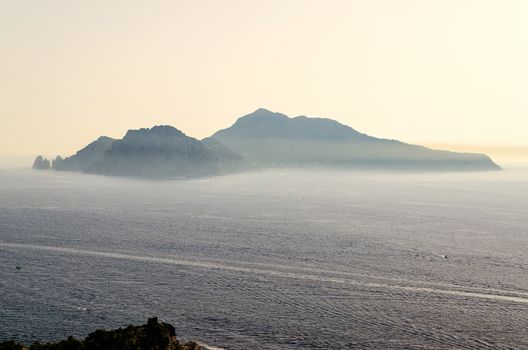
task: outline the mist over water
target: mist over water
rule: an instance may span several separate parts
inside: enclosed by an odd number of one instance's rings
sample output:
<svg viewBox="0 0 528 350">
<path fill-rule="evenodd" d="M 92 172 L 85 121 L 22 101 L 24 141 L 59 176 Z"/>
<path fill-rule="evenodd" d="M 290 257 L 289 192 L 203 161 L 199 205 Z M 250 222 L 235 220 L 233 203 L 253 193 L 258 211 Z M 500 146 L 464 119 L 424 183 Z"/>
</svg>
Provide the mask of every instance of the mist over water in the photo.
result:
<svg viewBox="0 0 528 350">
<path fill-rule="evenodd" d="M 0 340 L 12 339 L 24 341 L 61 339 L 71 334 L 82 336 L 99 327 L 111 328 L 144 321 L 153 314 L 175 325 L 178 336 L 229 349 L 382 348 L 445 348 L 476 349 L 527 348 L 528 300 L 528 171 L 447 174 L 397 174 L 337 171 L 278 170 L 193 180 L 152 181 L 66 173 L 0 169 Z"/>
</svg>

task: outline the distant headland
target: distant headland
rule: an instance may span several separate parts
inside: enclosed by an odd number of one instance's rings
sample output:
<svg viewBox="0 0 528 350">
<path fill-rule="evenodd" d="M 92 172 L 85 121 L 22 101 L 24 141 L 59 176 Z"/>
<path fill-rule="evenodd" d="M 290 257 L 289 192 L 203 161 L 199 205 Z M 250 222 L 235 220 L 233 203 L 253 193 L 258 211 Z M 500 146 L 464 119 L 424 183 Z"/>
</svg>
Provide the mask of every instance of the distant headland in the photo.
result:
<svg viewBox="0 0 528 350">
<path fill-rule="evenodd" d="M 102 136 L 71 156 L 64 158 L 59 156 L 50 161 L 39 156 L 34 160 L 33 168 L 124 176 L 157 177 L 185 177 L 208 176 L 266 168 L 315 168 L 319 167 L 372 170 L 419 171 L 485 171 L 502 169 L 485 154 L 463 153 L 435 150 L 394 140 L 376 138 L 359 132 L 348 126 L 331 119 L 301 116 L 293 118 L 261 108 L 240 118 L 230 127 L 216 132 L 210 137 L 200 140 L 188 136 L 172 126 L 155 126 L 149 129 L 129 130 L 121 140 Z"/>
</svg>

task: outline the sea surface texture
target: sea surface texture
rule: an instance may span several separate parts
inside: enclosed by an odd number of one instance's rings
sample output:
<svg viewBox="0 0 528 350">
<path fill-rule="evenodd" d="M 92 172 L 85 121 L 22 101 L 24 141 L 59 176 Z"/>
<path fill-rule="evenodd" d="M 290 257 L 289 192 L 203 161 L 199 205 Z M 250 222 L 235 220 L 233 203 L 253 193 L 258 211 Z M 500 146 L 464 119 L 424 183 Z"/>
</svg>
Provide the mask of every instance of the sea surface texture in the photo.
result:
<svg viewBox="0 0 528 350">
<path fill-rule="evenodd" d="M 142 324 L 152 315 L 174 325 L 179 337 L 231 349 L 528 349 L 528 172 L 518 171 L 454 174 L 394 174 L 347 172 L 272 171 L 195 180 L 140 180 L 47 171 L 0 170 L 0 340 L 41 341 L 62 339 L 72 334 L 81 337 L 98 328 L 114 328 L 130 324 Z"/>
</svg>

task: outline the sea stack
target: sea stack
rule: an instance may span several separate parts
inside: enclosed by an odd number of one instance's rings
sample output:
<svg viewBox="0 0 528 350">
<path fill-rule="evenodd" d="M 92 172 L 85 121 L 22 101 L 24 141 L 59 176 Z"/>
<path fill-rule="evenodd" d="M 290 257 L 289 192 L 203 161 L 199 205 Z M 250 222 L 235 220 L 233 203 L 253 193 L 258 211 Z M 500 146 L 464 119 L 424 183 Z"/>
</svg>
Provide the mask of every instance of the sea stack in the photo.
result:
<svg viewBox="0 0 528 350">
<path fill-rule="evenodd" d="M 40 155 L 38 156 L 37 156 L 33 163 L 33 169 L 40 170 L 48 170 L 51 168 L 49 160 L 44 158 Z"/>
</svg>

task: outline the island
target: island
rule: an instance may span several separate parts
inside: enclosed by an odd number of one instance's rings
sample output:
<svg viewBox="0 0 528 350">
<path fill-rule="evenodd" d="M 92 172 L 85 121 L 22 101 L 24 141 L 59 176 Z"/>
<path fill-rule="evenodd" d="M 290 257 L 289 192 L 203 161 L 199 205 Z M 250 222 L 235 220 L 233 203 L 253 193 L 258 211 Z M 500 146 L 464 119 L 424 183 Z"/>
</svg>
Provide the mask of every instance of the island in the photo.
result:
<svg viewBox="0 0 528 350">
<path fill-rule="evenodd" d="M 378 138 L 367 135 L 332 119 L 301 116 L 292 118 L 262 108 L 241 117 L 230 127 L 216 132 L 211 136 L 201 140 L 191 137 L 171 126 L 163 125 L 128 131 L 122 139 L 114 139 L 103 135 L 70 157 L 63 158 L 58 156 L 50 161 L 38 155 L 33 164 L 34 169 L 48 169 L 109 175 L 166 178 L 182 178 L 220 175 L 257 169 L 276 168 L 331 168 L 365 170 L 414 171 L 489 171 L 502 169 L 485 154 L 461 153 L 432 149 L 395 140 Z"/>
</svg>

